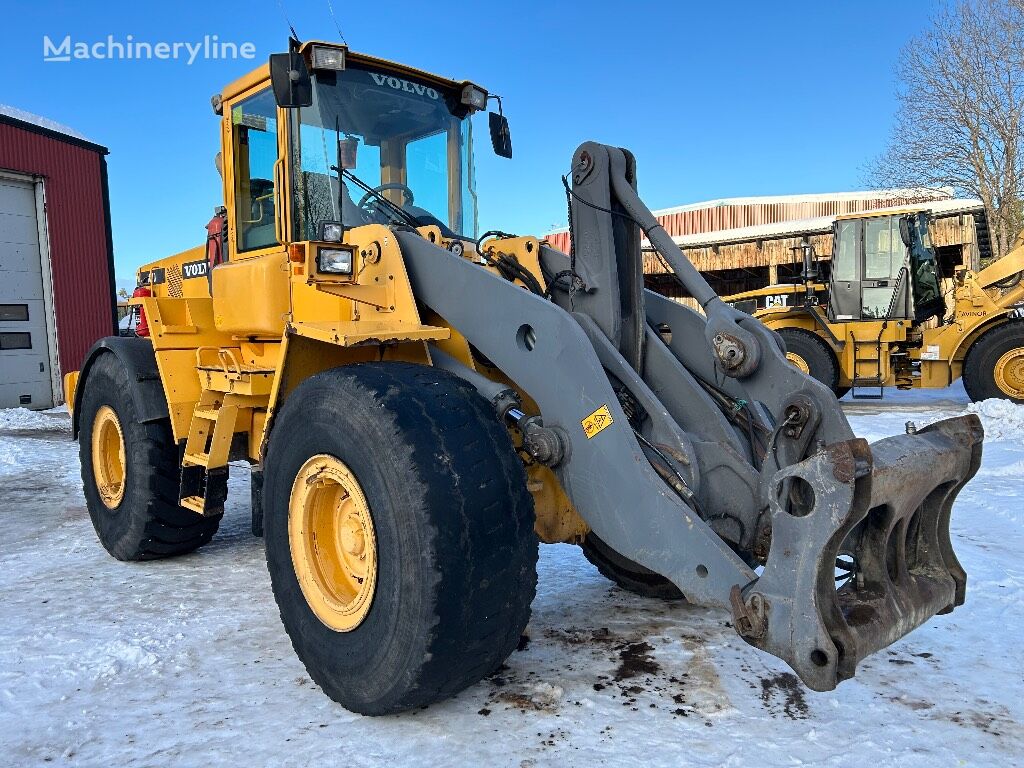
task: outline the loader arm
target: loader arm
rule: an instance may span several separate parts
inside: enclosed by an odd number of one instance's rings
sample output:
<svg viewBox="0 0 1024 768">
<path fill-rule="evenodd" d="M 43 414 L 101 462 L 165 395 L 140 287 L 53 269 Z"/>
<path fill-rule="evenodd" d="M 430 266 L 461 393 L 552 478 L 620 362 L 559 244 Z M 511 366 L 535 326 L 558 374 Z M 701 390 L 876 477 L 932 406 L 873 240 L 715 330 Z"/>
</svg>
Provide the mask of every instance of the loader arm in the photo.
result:
<svg viewBox="0 0 1024 768">
<path fill-rule="evenodd" d="M 697 300 L 707 317 L 701 333 L 715 354 L 711 357 L 699 354 L 693 364 L 700 364 L 707 376 L 711 373 L 709 366 L 715 366 L 721 375 L 744 380 L 744 389 L 751 395 L 750 401 L 763 403 L 774 414 L 796 414 L 791 424 L 811 424 L 814 438 L 832 442 L 852 438 L 853 432 L 835 404 L 834 394 L 825 386 L 795 369 L 786 359 L 784 347 L 778 335 L 747 314 L 723 302 L 642 202 L 622 171 L 624 160 L 623 150 L 584 143 L 574 156 L 573 176 L 577 195 L 585 195 L 588 186 L 602 187 L 610 181 L 613 193 L 626 213 L 646 235 L 650 243 L 668 263 L 687 292 Z M 599 160 L 602 150 L 608 154 L 607 165 Z"/>
<path fill-rule="evenodd" d="M 696 603 L 728 607 L 732 585 L 749 583 L 756 575 L 657 475 L 642 453 L 597 354 L 580 324 L 561 308 L 515 286 L 409 231 L 396 233 L 417 297 L 465 336 L 469 342 L 522 387 L 539 406 L 546 427 L 560 429 L 568 438 L 567 457 L 555 470 L 565 490 L 592 529 L 619 552 L 670 579 Z M 610 426 L 589 438 L 581 425 L 594 411 L 606 406 L 611 414 Z M 644 525 L 622 514 L 622 510 L 634 508 L 642 499 Z M 527 333 L 532 331 L 532 342 L 526 343 Z"/>
<path fill-rule="evenodd" d="M 750 643 L 787 661 L 810 688 L 827 691 L 854 674 L 858 661 L 964 600 L 966 577 L 952 550 L 948 522 L 954 498 L 980 463 L 982 431 L 976 415 L 947 420 L 916 433 L 887 438 L 872 447 L 854 435 L 832 392 L 787 363 L 780 338 L 753 318 L 723 303 L 677 248 L 636 195 L 634 159 L 627 151 L 588 142 L 573 157 L 570 217 L 573 251 L 567 255 L 542 246 L 538 259 L 549 289 L 542 297 L 411 231 L 396 232 L 416 298 L 452 326 L 538 405 L 537 421 L 562 443 L 550 464 L 579 514 L 608 547 L 673 582 L 691 602 L 731 609 L 735 629 Z M 706 312 L 705 316 L 642 289 L 639 233 L 644 232 Z M 845 557 L 851 578 L 836 589 L 836 559 Z M 656 328 L 671 332 L 668 344 Z M 482 378 L 464 368 L 470 382 Z"/>
<path fill-rule="evenodd" d="M 1024 296 L 1024 242 L 1020 233 L 1013 249 L 1004 256 L 976 274 L 975 278 L 982 289 L 998 288 L 1003 290 L 995 302 L 1000 308 L 1010 307 L 1019 302 Z"/>
</svg>

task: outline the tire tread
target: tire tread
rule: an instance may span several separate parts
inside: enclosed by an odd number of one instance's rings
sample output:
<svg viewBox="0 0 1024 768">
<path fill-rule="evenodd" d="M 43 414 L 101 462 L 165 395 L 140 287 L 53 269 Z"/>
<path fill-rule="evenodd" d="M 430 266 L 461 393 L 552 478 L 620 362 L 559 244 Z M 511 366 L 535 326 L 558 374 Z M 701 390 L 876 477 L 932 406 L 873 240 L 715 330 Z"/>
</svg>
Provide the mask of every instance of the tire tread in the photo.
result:
<svg viewBox="0 0 1024 768">
<path fill-rule="evenodd" d="M 169 421 L 138 422 L 131 393 L 132 381 L 114 354 L 106 352 L 93 364 L 85 381 L 82 402 L 83 414 L 80 447 L 82 477 L 89 511 L 101 543 L 117 559 L 129 561 L 150 560 L 189 553 L 209 542 L 218 529 L 222 514 L 202 516 L 180 506 L 178 502 L 179 450 L 173 440 Z M 98 498 L 92 474 L 90 442 L 92 415 L 98 407 L 105 404 L 111 406 L 118 413 L 126 443 L 127 471 L 131 477 L 119 513 L 131 516 L 127 526 L 114 525 L 110 513 Z M 117 402 L 108 393 L 121 393 L 122 399 Z"/>
<path fill-rule="evenodd" d="M 446 698 L 473 684 L 497 668 L 516 647 L 528 621 L 536 586 L 537 539 L 534 530 L 533 500 L 526 486 L 526 475 L 507 432 L 488 403 L 466 382 L 440 369 L 415 364 L 393 362 L 356 364 L 318 374 L 299 387 L 316 386 L 320 377 L 330 377 L 331 387 L 343 387 L 374 407 L 380 421 L 392 420 L 396 438 L 393 454 L 410 456 L 409 481 L 421 484 L 424 534 L 429 538 L 434 582 L 427 587 L 434 604 L 433 618 L 415 630 L 425 634 L 427 650 L 404 691 L 390 700 L 354 702 L 329 670 L 309 661 L 302 622 L 288 621 L 294 607 L 281 605 L 282 619 L 313 680 L 334 699 L 365 714 L 383 714 L 406 710 Z M 273 469 L 287 451 L 280 430 L 284 422 L 303 416 L 298 388 L 284 405 L 273 428 L 266 458 L 268 498 Z M 279 605 L 278 582 L 289 563 L 274 566 L 269 555 L 271 544 L 268 536 L 268 560 Z"/>
</svg>

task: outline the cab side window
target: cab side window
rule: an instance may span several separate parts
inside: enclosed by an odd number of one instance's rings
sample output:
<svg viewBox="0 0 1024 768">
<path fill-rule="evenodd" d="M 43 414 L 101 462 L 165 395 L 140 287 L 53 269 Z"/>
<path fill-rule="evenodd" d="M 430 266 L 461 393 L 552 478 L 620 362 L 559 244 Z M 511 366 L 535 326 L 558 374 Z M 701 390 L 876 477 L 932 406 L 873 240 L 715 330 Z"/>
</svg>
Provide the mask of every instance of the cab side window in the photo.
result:
<svg viewBox="0 0 1024 768">
<path fill-rule="evenodd" d="M 857 227 L 858 221 L 840 221 L 835 246 L 835 254 L 833 259 L 832 274 L 834 280 L 848 282 L 857 280 L 857 252 L 858 236 Z"/>
<path fill-rule="evenodd" d="M 884 280 L 896 277 L 903 262 L 904 247 L 899 233 L 898 218 L 879 218 L 866 220 L 864 237 L 865 251 L 864 279 Z"/>
<path fill-rule="evenodd" d="M 276 105 L 271 91 L 267 89 L 244 100 L 233 107 L 231 114 L 234 160 L 235 212 L 238 250 L 242 252 L 267 247 L 277 243 L 275 220 L 274 166 L 278 157 Z"/>
</svg>

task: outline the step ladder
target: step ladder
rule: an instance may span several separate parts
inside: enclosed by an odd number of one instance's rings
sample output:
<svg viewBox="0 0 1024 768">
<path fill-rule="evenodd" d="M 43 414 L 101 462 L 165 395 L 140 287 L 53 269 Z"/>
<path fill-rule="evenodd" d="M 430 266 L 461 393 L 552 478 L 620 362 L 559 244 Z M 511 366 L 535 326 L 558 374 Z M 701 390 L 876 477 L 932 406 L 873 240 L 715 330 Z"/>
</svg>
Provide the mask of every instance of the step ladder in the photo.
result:
<svg viewBox="0 0 1024 768">
<path fill-rule="evenodd" d="M 881 330 L 877 339 L 859 340 L 851 333 L 851 340 L 853 344 L 853 369 L 851 379 L 851 398 L 881 400 L 884 396 L 884 379 L 882 375 L 881 342 Z M 872 376 L 861 375 L 859 368 L 866 363 L 872 363 L 876 374 Z M 873 342 L 875 343 L 875 355 L 871 357 L 863 357 L 862 347 Z M 858 392 L 858 388 L 877 389 L 877 393 Z"/>
<path fill-rule="evenodd" d="M 236 428 L 242 416 L 251 420 L 253 409 L 267 407 L 275 371 L 245 365 L 239 361 L 239 350 L 202 347 L 195 352 L 202 391 L 194 410 L 182 458 L 179 500 L 180 505 L 201 515 L 217 515 L 222 513 L 227 496 L 228 464 Z"/>
<path fill-rule="evenodd" d="M 221 514 L 227 496 L 228 460 L 240 406 L 230 401 L 231 395 L 210 390 L 204 390 L 194 411 L 182 461 L 180 505 L 202 515 Z"/>
</svg>

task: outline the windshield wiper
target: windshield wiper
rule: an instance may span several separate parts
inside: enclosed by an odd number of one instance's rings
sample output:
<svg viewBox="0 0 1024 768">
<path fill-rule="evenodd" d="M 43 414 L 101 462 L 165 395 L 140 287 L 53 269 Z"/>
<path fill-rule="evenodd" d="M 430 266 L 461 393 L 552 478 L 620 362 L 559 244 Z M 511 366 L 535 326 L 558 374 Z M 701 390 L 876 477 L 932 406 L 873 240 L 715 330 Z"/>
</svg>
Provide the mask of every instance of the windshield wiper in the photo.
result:
<svg viewBox="0 0 1024 768">
<path fill-rule="evenodd" d="M 334 166 L 331 170 L 336 170 L 341 176 L 351 181 L 364 191 L 374 196 L 374 198 L 384 205 L 385 212 L 391 214 L 392 218 L 402 219 L 411 226 L 416 227 L 421 225 L 414 216 L 396 204 L 389 200 L 381 193 L 360 179 L 352 172 L 339 166 Z"/>
<path fill-rule="evenodd" d="M 404 219 L 406 223 L 414 227 L 418 227 L 419 223 L 414 217 L 399 206 L 386 198 L 379 192 L 361 180 L 353 173 L 343 167 L 342 156 L 342 147 L 340 125 L 337 116 L 335 120 L 336 144 L 336 165 L 330 168 L 339 174 L 339 212 L 343 220 L 343 188 L 342 179 L 347 178 L 384 205 L 384 210 L 391 213 L 392 218 Z"/>
</svg>

